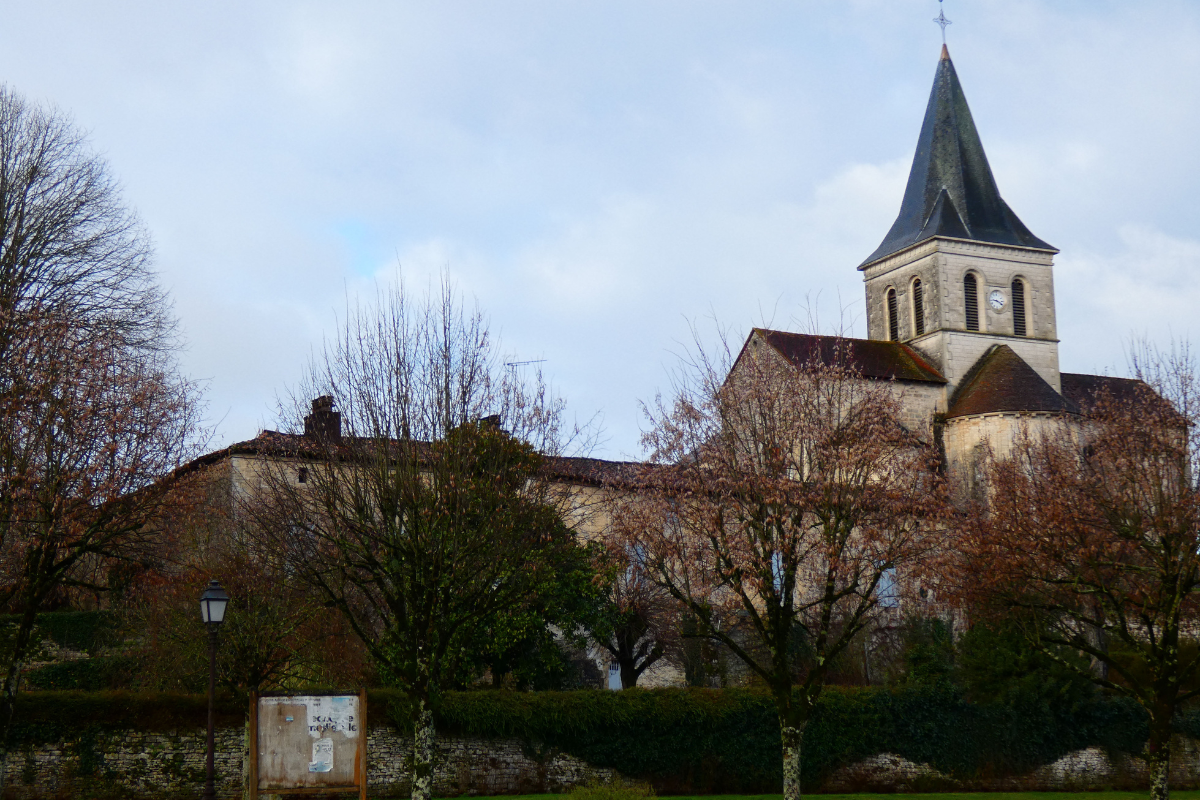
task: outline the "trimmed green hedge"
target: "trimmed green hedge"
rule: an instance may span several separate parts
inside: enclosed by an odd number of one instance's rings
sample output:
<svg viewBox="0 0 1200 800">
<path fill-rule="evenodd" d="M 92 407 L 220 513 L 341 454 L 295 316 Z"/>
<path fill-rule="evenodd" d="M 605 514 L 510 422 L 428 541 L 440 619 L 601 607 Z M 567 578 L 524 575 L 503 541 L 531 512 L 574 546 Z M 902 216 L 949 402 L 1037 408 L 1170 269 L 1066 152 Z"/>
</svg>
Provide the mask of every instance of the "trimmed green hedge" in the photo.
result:
<svg viewBox="0 0 1200 800">
<path fill-rule="evenodd" d="M 84 731 L 129 729 L 159 732 L 203 728 L 207 725 L 207 697 L 202 695 L 135 693 L 120 691 L 96 692 L 70 691 L 45 691 L 41 692 L 23 692 L 18 695 L 9 742 L 13 746 L 48 743 L 75 739 Z M 246 719 L 246 704 L 229 696 L 219 696 L 215 709 L 218 726 L 242 725 Z"/>
<path fill-rule="evenodd" d="M 753 690 L 634 690 L 619 692 L 598 691 L 524 693 L 496 691 L 446 693 L 437 711 L 440 734 L 520 739 L 531 758 L 547 759 L 560 751 L 653 783 L 662 792 L 768 793 L 780 791 L 781 775 L 778 723 L 770 696 Z M 1099 746 L 1115 751 L 1138 752 L 1147 735 L 1144 715 L 1134 703 L 1101 696 L 1066 709 L 971 704 L 949 686 L 897 689 L 827 689 L 806 732 L 802 750 L 804 783 L 813 789 L 836 768 L 887 751 L 963 779 L 1024 772 L 1082 747 Z M 83 730 L 119 729 L 166 730 L 204 727 L 206 702 L 203 696 L 130 694 L 121 692 L 37 692 L 20 696 L 12 744 L 77 738 Z M 409 731 L 408 704 L 400 692 L 379 690 L 368 693 L 368 720 L 373 726 L 390 725 Z M 218 703 L 220 725 L 243 724 L 246 704 L 225 696 Z M 1189 733 L 1197 721 L 1188 717 L 1179 726 Z"/>
<path fill-rule="evenodd" d="M 103 656 L 51 664 L 29 671 L 23 680 L 31 690 L 54 691 L 78 690 L 91 692 L 108 690 L 128 684 L 129 676 L 136 672 L 138 660 L 131 656 Z"/>
<path fill-rule="evenodd" d="M 35 633 L 39 633 L 60 646 L 73 650 L 91 653 L 110 643 L 117 633 L 117 617 L 112 611 L 57 611 L 37 614 Z M 19 615 L 7 614 L 0 616 L 0 628 L 14 627 L 20 623 Z"/>
<path fill-rule="evenodd" d="M 447 694 L 438 711 L 438 728 L 445 733 L 521 739 L 533 755 L 561 751 L 628 775 L 651 780 L 662 792 L 778 792 L 782 783 L 778 720 L 770 696 L 757 690 L 675 690 L 585 691 L 554 693 L 467 692 Z M 914 687 L 901 689 L 828 689 L 807 729 L 802 750 L 802 772 L 807 788 L 815 788 L 835 769 L 879 753 L 894 753 L 962 779 L 1023 773 L 1078 749 L 1094 745 L 1122 752 L 1140 752 L 1147 733 L 1144 712 L 1131 701 L 1100 697 L 1064 710 L 1040 704 L 1027 708 L 969 703 L 952 687 Z M 368 710 L 376 724 L 383 708 L 397 727 L 408 731 L 408 706 L 401 694 L 381 691 L 370 694 Z"/>
</svg>

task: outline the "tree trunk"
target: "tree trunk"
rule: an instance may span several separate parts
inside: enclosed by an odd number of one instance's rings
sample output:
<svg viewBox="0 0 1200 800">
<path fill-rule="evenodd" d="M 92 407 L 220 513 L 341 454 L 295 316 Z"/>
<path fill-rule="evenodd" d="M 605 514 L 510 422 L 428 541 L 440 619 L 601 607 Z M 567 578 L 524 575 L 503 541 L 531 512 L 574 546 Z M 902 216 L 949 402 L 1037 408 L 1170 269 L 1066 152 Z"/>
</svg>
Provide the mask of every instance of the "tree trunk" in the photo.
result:
<svg viewBox="0 0 1200 800">
<path fill-rule="evenodd" d="M 417 700 L 414 717 L 413 775 L 412 779 L 411 800 L 431 800 L 432 789 L 435 748 L 435 731 L 432 707 L 428 697 L 422 697 Z"/>
<path fill-rule="evenodd" d="M 0 695 L 0 789 L 5 788 L 8 750 L 7 746 L 9 731 L 15 710 L 15 703 L 25 659 L 31 641 L 36 619 L 36 610 L 28 608 L 22 615 L 14 642 L 11 659 Z"/>
<path fill-rule="evenodd" d="M 622 689 L 627 689 L 635 687 L 642 670 L 637 669 L 632 659 L 619 661 Z"/>
<path fill-rule="evenodd" d="M 803 727 L 790 724 L 785 720 L 781 719 L 781 734 L 783 769 L 783 800 L 800 800 L 801 796 L 800 774 L 801 760 L 801 747 L 803 735 Z"/>
<path fill-rule="evenodd" d="M 36 611 L 28 608 L 22 615 L 14 642 L 11 660 L 6 675 L 0 700 L 0 746 L 6 743 L 10 725 L 15 709 L 15 703 L 25 659 L 31 642 L 36 620 Z"/>
<path fill-rule="evenodd" d="M 1152 725 L 1149 740 L 1147 744 L 1147 758 L 1150 782 L 1150 800 L 1169 800 L 1170 734 L 1170 730 L 1161 730 L 1160 726 Z"/>
</svg>

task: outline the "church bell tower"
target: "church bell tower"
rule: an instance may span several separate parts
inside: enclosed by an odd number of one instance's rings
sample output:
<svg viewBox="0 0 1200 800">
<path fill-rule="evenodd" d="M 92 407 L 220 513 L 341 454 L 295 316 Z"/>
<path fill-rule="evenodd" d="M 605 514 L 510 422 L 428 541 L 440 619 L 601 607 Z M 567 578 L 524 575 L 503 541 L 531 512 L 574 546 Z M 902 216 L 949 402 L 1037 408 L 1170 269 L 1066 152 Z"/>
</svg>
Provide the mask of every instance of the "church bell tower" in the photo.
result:
<svg viewBox="0 0 1200 800">
<path fill-rule="evenodd" d="M 904 342 L 923 354 L 946 377 L 948 398 L 976 363 L 996 345 L 1006 345 L 1056 392 L 1061 393 L 1052 267 L 1055 248 L 1031 233 L 1001 198 L 947 48 L 943 47 L 899 215 L 879 247 L 858 267 L 864 274 L 869 339 Z"/>
</svg>

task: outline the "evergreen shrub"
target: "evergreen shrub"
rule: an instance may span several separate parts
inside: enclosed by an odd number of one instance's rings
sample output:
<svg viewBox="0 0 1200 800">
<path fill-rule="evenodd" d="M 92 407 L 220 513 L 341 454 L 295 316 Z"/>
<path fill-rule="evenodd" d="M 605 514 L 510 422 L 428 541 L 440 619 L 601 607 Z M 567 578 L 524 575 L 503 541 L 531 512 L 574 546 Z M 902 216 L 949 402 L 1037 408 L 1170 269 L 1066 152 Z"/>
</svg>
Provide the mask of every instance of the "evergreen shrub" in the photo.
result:
<svg viewBox="0 0 1200 800">
<path fill-rule="evenodd" d="M 532 758 L 547 761 L 562 752 L 651 784 L 662 793 L 772 793 L 781 790 L 781 767 L 778 720 L 769 694 L 753 690 L 669 689 L 614 691 L 590 690 L 558 692 L 465 691 L 444 693 L 436 709 L 439 735 L 518 739 Z M 802 750 L 805 788 L 816 789 L 834 770 L 878 753 L 894 753 L 961 779 L 1022 773 L 1082 747 L 1097 746 L 1120 752 L 1139 753 L 1146 738 L 1145 717 L 1136 703 L 1097 695 L 1072 706 L 979 704 L 967 701 L 960 690 L 945 684 L 887 689 L 827 689 L 807 729 Z M 201 730 L 205 724 L 206 698 L 202 695 L 76 692 L 24 692 L 19 697 L 10 746 L 76 739 L 84 732 L 130 729 L 151 731 Z M 408 708 L 402 692 L 376 689 L 368 693 L 368 724 L 410 732 Z M 246 702 L 224 695 L 218 700 L 218 725 L 243 725 Z M 1182 733 L 1200 729 L 1200 717 L 1186 716 L 1179 721 Z"/>
<path fill-rule="evenodd" d="M 117 618 L 112 611 L 57 611 L 38 614 L 35 623 L 35 636 L 48 640 L 61 647 L 81 652 L 94 653 L 116 638 Z M 0 630 L 15 630 L 20 621 L 20 616 L 13 614 L 0 615 Z"/>
<path fill-rule="evenodd" d="M 207 697 L 203 695 L 136 693 L 121 691 L 88 692 L 82 691 L 24 691 L 18 694 L 8 745 L 12 747 L 76 740 L 83 734 L 93 735 L 98 731 L 114 731 L 129 730 L 155 732 L 203 730 L 207 723 Z M 227 695 L 218 695 L 215 711 L 217 726 L 242 725 L 246 717 L 247 708 L 244 702 Z"/>
<path fill-rule="evenodd" d="M 532 755 L 563 752 L 651 783 L 662 792 L 778 793 L 782 783 L 778 720 L 769 693 L 754 690 L 676 689 L 652 690 L 635 689 L 618 692 L 594 691 L 523 693 L 494 691 L 446 693 L 436 711 L 440 734 L 520 739 Z M 942 684 L 895 688 L 827 689 L 806 731 L 802 751 L 802 773 L 806 789 L 816 788 L 836 769 L 880 753 L 893 753 L 961 779 L 1023 773 L 1078 749 L 1093 746 L 1135 754 L 1142 749 L 1147 733 L 1144 712 L 1132 701 L 1095 695 L 1069 708 L 1039 704 L 1026 707 L 968 702 L 958 688 Z M 402 733 L 410 730 L 407 704 L 400 693 L 383 690 L 371 693 L 368 703 L 376 725 L 383 712 Z"/>
<path fill-rule="evenodd" d="M 99 691 L 119 688 L 128 684 L 131 676 L 137 669 L 138 660 L 131 656 L 102 656 L 71 661 L 49 664 L 30 671 L 25 675 L 25 686 L 35 690 L 66 690 Z"/>
</svg>

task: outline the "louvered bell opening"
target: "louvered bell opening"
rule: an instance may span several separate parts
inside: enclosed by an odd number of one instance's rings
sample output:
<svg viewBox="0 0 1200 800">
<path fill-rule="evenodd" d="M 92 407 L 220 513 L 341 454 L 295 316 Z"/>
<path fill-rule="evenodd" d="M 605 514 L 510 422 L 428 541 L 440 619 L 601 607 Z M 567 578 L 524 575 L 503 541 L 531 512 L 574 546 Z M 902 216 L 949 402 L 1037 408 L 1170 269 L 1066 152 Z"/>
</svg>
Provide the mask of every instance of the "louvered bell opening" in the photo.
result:
<svg viewBox="0 0 1200 800">
<path fill-rule="evenodd" d="M 980 331 L 979 319 L 978 288 L 975 275 L 967 274 L 964 279 L 965 308 L 966 316 L 966 329 L 970 331 Z"/>
<path fill-rule="evenodd" d="M 888 333 L 889 340 L 894 341 L 899 341 L 898 309 L 897 296 L 895 289 L 889 289 L 887 295 Z"/>
<path fill-rule="evenodd" d="M 1027 335 L 1025 297 L 1025 288 L 1023 282 L 1019 279 L 1013 281 L 1011 285 L 1012 307 L 1013 313 L 1014 335 L 1023 337 Z"/>
<path fill-rule="evenodd" d="M 914 320 L 915 335 L 920 336 L 924 334 L 925 330 L 925 318 L 923 304 L 923 292 L 921 280 L 917 279 L 912 283 Z"/>
</svg>

